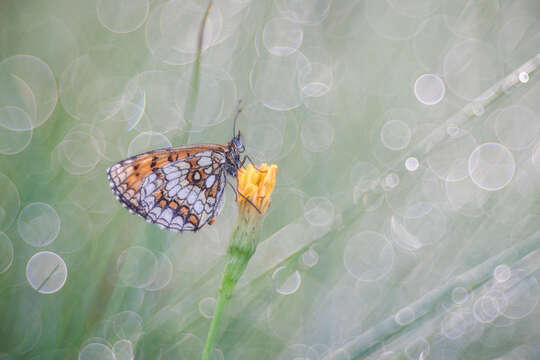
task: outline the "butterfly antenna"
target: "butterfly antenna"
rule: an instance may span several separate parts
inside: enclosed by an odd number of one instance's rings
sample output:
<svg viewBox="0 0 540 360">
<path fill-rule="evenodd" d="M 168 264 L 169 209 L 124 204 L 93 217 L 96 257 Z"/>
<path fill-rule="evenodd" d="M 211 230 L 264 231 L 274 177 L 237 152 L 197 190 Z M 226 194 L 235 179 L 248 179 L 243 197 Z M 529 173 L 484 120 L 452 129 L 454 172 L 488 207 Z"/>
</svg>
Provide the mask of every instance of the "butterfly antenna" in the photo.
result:
<svg viewBox="0 0 540 360">
<path fill-rule="evenodd" d="M 238 117 L 242 110 L 241 106 L 242 102 L 241 98 L 240 100 L 239 98 L 238 103 L 236 108 L 236 112 L 233 124 L 233 137 L 236 137 L 236 126 Z"/>
</svg>

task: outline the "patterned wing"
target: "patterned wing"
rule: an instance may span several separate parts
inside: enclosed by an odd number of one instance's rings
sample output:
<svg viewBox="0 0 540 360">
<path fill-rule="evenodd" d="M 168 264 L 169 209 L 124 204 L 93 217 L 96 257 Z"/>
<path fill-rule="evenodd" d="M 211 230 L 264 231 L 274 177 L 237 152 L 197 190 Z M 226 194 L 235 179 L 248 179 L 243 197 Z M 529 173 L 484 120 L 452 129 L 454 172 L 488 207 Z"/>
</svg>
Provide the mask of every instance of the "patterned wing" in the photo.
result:
<svg viewBox="0 0 540 360">
<path fill-rule="evenodd" d="M 214 144 L 204 144 L 202 145 L 186 146 L 152 151 L 131 157 L 121 161 L 110 167 L 107 172 L 110 185 L 118 200 L 129 210 L 147 218 L 148 209 L 142 206 L 140 193 L 144 179 L 153 174 L 159 174 L 162 179 L 164 175 L 162 169 L 166 166 L 176 162 L 193 158 L 197 155 L 208 151 L 218 153 L 224 153 L 227 146 Z"/>
<path fill-rule="evenodd" d="M 113 190 L 125 207 L 142 216 L 148 221 L 172 230 L 183 231 L 196 231 L 207 223 L 212 224 L 220 209 L 226 182 L 224 168 L 226 147 L 221 145 L 200 145 L 196 146 L 159 150 L 139 155 L 122 161 L 110 168 L 109 177 Z"/>
<path fill-rule="evenodd" d="M 147 221 L 160 225 L 168 229 L 179 231 L 196 231 L 207 223 L 212 224 L 221 209 L 224 190 L 226 183 L 226 174 L 224 166 L 226 161 L 224 152 L 210 151 L 205 151 L 172 163 L 165 166 L 158 171 L 148 176 L 143 180 L 139 196 L 139 201 L 146 216 Z"/>
</svg>

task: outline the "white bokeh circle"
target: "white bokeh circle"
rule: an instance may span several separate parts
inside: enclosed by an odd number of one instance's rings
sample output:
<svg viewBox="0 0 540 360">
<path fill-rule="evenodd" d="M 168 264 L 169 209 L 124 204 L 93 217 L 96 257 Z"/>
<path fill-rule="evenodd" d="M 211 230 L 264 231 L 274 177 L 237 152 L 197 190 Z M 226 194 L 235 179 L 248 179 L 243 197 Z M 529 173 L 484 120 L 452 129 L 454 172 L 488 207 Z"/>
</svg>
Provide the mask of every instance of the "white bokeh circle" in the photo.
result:
<svg viewBox="0 0 540 360">
<path fill-rule="evenodd" d="M 512 154 L 507 148 L 500 144 L 496 143 L 484 143 L 476 148 L 469 157 L 468 162 L 468 169 L 470 177 L 474 184 L 484 190 L 491 191 L 496 191 L 501 189 L 510 183 L 514 175 L 516 168 L 515 160 Z"/>
<path fill-rule="evenodd" d="M 53 252 L 47 251 L 43 251 L 35 254 L 31 257 L 26 266 L 26 278 L 30 285 L 38 292 L 44 294 L 51 294 L 60 290 L 64 285 L 67 279 L 67 267 L 65 261 L 60 256 Z"/>
<path fill-rule="evenodd" d="M 415 95 L 419 102 L 425 105 L 434 105 L 440 102 L 444 98 L 445 94 L 445 86 L 443 80 L 439 76 L 432 74 L 424 74 L 417 78 L 414 84 L 414 91 Z"/>
<path fill-rule="evenodd" d="M 32 246 L 39 247 L 47 246 L 55 240 L 59 233 L 61 225 L 61 221 L 59 215 L 53 207 L 44 203 L 37 202 L 29 204 L 24 207 L 19 215 L 17 223 L 17 227 L 19 234 L 26 243 Z"/>
</svg>

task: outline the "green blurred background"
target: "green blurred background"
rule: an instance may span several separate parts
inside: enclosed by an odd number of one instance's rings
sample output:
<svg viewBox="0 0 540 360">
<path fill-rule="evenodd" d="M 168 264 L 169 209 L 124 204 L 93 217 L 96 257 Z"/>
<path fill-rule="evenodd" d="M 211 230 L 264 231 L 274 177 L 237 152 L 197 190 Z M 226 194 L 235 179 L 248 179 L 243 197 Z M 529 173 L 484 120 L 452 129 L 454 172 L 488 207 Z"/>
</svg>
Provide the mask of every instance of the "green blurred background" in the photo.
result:
<svg viewBox="0 0 540 360">
<path fill-rule="evenodd" d="M 227 307 L 211 359 L 540 359 L 539 269 L 540 265 L 540 84 L 535 73 L 540 63 L 540 2 L 536 0 L 336 0 L 214 0 L 206 23 L 199 71 L 196 66 L 197 39 L 208 2 L 191 0 L 49 0 L 1 0 L 0 5 L 0 359 L 199 359 L 215 304 L 229 236 L 237 216 L 233 193 L 227 189 L 225 208 L 214 224 L 197 233 L 167 233 L 122 209 L 110 190 L 104 170 L 123 158 L 149 150 L 188 143 L 226 143 L 232 136 L 232 119 L 238 98 L 245 103 L 239 122 L 249 155 L 257 162 L 275 163 L 279 166 L 277 186 L 263 227 L 263 239 Z M 196 104 L 188 111 L 185 106 L 196 92 Z"/>
</svg>

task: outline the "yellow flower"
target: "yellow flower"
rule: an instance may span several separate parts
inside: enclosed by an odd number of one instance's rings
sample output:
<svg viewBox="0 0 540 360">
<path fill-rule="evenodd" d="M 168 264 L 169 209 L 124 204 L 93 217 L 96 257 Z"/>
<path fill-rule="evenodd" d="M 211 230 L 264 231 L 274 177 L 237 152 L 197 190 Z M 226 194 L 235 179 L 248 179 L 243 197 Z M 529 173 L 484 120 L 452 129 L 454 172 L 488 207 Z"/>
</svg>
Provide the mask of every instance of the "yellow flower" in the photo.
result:
<svg viewBox="0 0 540 360">
<path fill-rule="evenodd" d="M 270 204 L 270 199 L 275 185 L 277 172 L 277 165 L 268 165 L 264 163 L 257 169 L 251 163 L 245 168 L 239 169 L 237 174 L 238 182 L 238 193 L 237 200 L 240 214 L 247 218 L 262 214 L 266 212 Z"/>
</svg>

